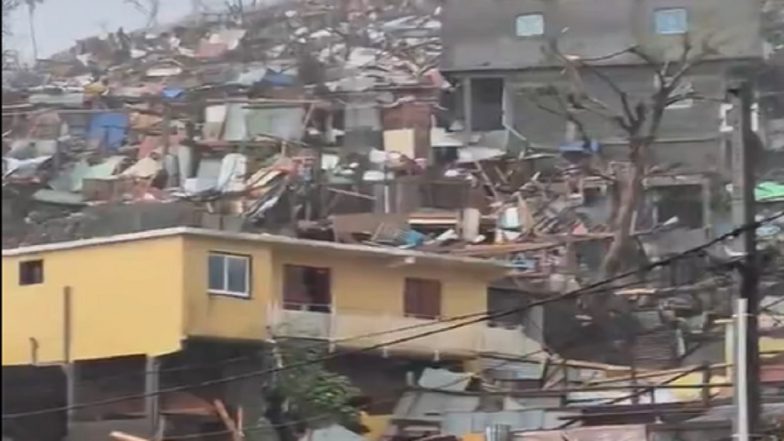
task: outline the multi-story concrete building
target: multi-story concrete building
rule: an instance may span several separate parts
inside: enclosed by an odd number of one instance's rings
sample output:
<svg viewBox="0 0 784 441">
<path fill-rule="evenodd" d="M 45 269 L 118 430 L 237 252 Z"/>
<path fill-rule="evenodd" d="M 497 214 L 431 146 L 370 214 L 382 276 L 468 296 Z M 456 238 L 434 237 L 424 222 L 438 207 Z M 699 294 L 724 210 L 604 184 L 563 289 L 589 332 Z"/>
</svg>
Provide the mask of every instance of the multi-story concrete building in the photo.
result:
<svg viewBox="0 0 784 441">
<path fill-rule="evenodd" d="M 625 50 L 635 48 L 658 60 L 674 60 L 682 53 L 686 36 L 697 52 L 707 45 L 712 52 L 688 74 L 683 86 L 712 99 L 682 101 L 667 109 L 653 155 L 654 161 L 681 165 L 683 169 L 694 171 L 726 171 L 729 158 L 722 129 L 728 108 L 722 102 L 731 79 L 740 70 L 757 65 L 765 54 L 760 31 L 761 0 L 722 0 L 707 2 L 696 0 L 496 0 L 490 1 L 452 0 L 444 6 L 442 35 L 444 44 L 442 67 L 462 88 L 462 98 L 456 100 L 468 135 L 479 135 L 481 144 L 513 144 L 524 136 L 532 145 L 555 150 L 574 139 L 574 131 L 563 117 L 541 110 L 541 103 L 531 99 L 532 91 L 544 85 L 565 86 L 569 83 L 562 64 L 550 51 L 551 40 L 557 39 L 562 53 L 578 57 L 599 68 L 634 100 L 656 90 L 656 80 L 651 65 Z M 625 138 L 614 125 L 594 115 L 583 114 L 585 125 L 602 150 L 611 158 L 624 154 Z M 594 74 L 584 72 L 583 79 L 588 93 L 620 109 L 619 95 Z"/>
</svg>

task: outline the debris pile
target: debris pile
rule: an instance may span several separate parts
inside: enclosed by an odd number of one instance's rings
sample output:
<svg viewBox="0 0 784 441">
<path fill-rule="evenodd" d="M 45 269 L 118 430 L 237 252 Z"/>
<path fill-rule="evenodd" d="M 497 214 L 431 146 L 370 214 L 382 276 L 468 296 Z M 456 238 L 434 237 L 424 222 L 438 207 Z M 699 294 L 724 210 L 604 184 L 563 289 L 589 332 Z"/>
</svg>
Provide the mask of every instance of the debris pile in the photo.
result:
<svg viewBox="0 0 784 441">
<path fill-rule="evenodd" d="M 35 70 L 3 75 L 3 248 L 185 225 L 236 231 L 267 232 L 328 241 L 410 249 L 497 260 L 508 268 L 508 277 L 489 289 L 489 310 L 519 306 L 522 297 L 568 293 L 603 277 L 603 261 L 618 230 L 613 222 L 620 207 L 619 179 L 629 164 L 608 162 L 594 144 L 575 143 L 556 150 L 531 147 L 515 129 L 505 128 L 507 138 L 523 142 L 520 150 L 495 148 L 465 134 L 453 84 L 437 68 L 441 50 L 438 2 L 402 0 L 291 0 L 255 9 L 200 16 L 164 29 L 114 33 L 81 41 L 71 50 L 39 63 Z M 702 349 L 724 345 L 725 329 L 716 319 L 732 315 L 730 292 L 735 282 L 726 274 L 740 256 L 727 246 L 719 252 L 678 261 L 608 287 L 609 294 L 547 307 L 547 322 L 524 327 L 527 333 L 537 326 L 552 354 L 533 360 L 482 360 L 488 368 L 474 375 L 426 370 L 418 385 L 403 395 L 391 420 L 389 436 L 407 439 L 435 434 L 462 436 L 473 431 L 467 413 L 482 425 L 507 424 L 515 430 L 535 431 L 519 439 L 584 438 L 578 428 L 555 432 L 566 423 L 582 422 L 587 427 L 604 416 L 626 424 L 625 409 L 658 420 L 657 402 L 682 413 L 678 424 L 705 413 L 687 404 L 727 398 L 726 367 Z M 633 217 L 626 266 L 632 268 L 672 257 L 728 230 L 728 189 L 718 187 L 715 176 L 661 172 L 648 175 Z M 762 279 L 764 312 L 759 319 L 771 334 L 780 331 L 784 223 L 780 220 L 758 229 L 767 264 Z M 783 208 L 782 177 L 771 174 L 756 190 L 761 218 Z M 571 345 L 563 336 L 576 334 L 609 341 L 603 347 Z M 617 439 L 638 439 L 645 427 L 627 424 Z M 603 363 L 588 365 L 573 358 Z M 701 371 L 686 366 L 705 365 Z"/>
<path fill-rule="evenodd" d="M 455 87 L 438 72 L 440 8 L 437 1 L 289 1 L 256 8 L 191 18 L 168 28 L 135 32 L 119 31 L 81 41 L 71 50 L 39 63 L 34 70 L 3 76 L 3 163 L 4 247 L 188 224 L 221 229 L 271 232 L 325 240 L 409 248 L 505 261 L 514 277 L 523 277 L 555 293 L 596 278 L 614 235 L 613 219 L 619 208 L 618 180 L 628 164 L 606 162 L 596 145 L 571 144 L 556 151 L 525 146 L 519 151 L 484 146 L 461 131 L 462 117 L 454 101 Z M 711 206 L 726 190 L 716 189 L 710 176 L 660 172 L 645 179 L 646 192 L 635 213 L 632 235 L 636 250 L 628 265 L 661 259 L 704 237 L 721 220 L 711 219 Z M 779 204 L 780 185 L 770 181 L 759 188 L 761 204 Z M 128 209 L 147 213 L 131 226 L 110 213 Z M 782 228 L 770 224 L 759 235 L 772 243 L 781 242 Z M 524 136 L 508 128 L 507 137 L 524 142 Z M 189 215 L 169 207 L 192 207 Z"/>
<path fill-rule="evenodd" d="M 562 292 L 596 279 L 615 233 L 612 222 L 620 206 L 618 179 L 628 165 L 604 160 L 597 145 L 570 144 L 557 151 L 526 145 L 519 150 L 492 148 L 461 132 L 462 116 L 454 102 L 455 88 L 437 69 L 440 51 L 438 2 L 397 1 L 288 1 L 253 9 L 201 16 L 161 30 L 128 33 L 121 29 L 111 35 L 83 40 L 70 50 L 38 64 L 35 70 L 3 76 L 3 153 L 4 247 L 9 247 L 183 225 L 231 230 L 263 231 L 324 240 L 406 248 L 499 260 L 509 266 L 511 278 L 524 279 L 539 291 Z M 645 194 L 636 211 L 631 233 L 634 249 L 626 263 L 631 266 L 667 257 L 702 239 L 724 220 L 712 218 L 712 206 L 728 192 L 716 186 L 711 176 L 659 172 L 646 177 Z M 658 290 L 683 279 L 692 285 L 705 263 L 693 262 L 664 282 L 640 281 L 646 289 Z M 773 179 L 758 189 L 761 206 L 780 204 L 780 187 Z M 772 223 L 758 233 L 767 243 L 780 244 L 782 227 Z M 684 314 L 694 302 L 682 298 L 667 300 Z M 507 128 L 507 137 L 524 142 L 524 136 Z M 620 296 L 645 302 L 649 296 Z"/>
</svg>

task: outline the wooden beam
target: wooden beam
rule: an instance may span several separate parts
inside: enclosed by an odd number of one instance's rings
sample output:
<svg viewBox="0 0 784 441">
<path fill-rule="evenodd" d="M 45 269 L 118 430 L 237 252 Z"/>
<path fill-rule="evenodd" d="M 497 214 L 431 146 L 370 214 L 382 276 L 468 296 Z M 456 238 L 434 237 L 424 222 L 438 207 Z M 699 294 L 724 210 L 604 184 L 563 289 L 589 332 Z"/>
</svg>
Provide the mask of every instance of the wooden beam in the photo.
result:
<svg viewBox="0 0 784 441">
<path fill-rule="evenodd" d="M 227 429 L 231 432 L 232 436 L 232 441 L 243 441 L 243 438 L 239 430 L 235 421 L 230 417 L 228 412 L 224 404 L 221 400 L 217 399 L 214 403 L 215 408 Z"/>
<path fill-rule="evenodd" d="M 118 431 L 114 431 L 110 433 L 110 437 L 117 440 L 122 441 L 150 441 L 150 440 L 143 438 L 131 435 L 123 432 Z"/>
<path fill-rule="evenodd" d="M 646 372 L 641 374 L 637 374 L 636 378 L 639 379 L 653 378 L 661 376 L 665 376 L 687 372 L 692 372 L 700 368 L 700 366 L 692 366 L 690 367 L 679 368 L 667 370 Z M 629 381 L 632 376 L 623 376 L 625 377 L 608 378 L 591 382 L 591 384 L 596 385 L 606 384 L 625 381 Z M 727 367 L 728 363 L 721 363 L 719 364 L 714 364 L 709 367 L 712 369 L 719 369 Z"/>
</svg>

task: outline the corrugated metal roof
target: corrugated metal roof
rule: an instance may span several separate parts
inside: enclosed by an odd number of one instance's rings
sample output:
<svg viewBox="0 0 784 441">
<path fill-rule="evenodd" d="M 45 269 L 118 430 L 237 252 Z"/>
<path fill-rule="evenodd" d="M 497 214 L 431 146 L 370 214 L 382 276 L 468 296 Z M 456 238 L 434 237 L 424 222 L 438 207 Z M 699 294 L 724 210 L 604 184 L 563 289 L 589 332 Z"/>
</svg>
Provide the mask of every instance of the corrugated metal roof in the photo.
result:
<svg viewBox="0 0 784 441">
<path fill-rule="evenodd" d="M 784 364 L 776 364 L 772 365 L 765 365 L 761 366 L 760 371 L 761 381 L 768 383 L 784 383 Z"/>
<path fill-rule="evenodd" d="M 439 422 L 447 411 L 473 411 L 478 407 L 480 400 L 478 396 L 452 394 L 448 393 L 432 391 L 410 391 L 403 394 L 398 402 L 393 413 L 393 419 L 422 420 Z"/>
<path fill-rule="evenodd" d="M 315 430 L 308 439 L 311 441 L 364 441 L 365 438 L 339 425 L 333 425 L 328 427 Z"/>
<path fill-rule="evenodd" d="M 445 416 L 442 426 L 442 432 L 458 436 L 468 433 L 474 433 L 483 431 L 488 427 L 495 425 L 509 425 L 514 430 L 544 430 L 558 427 L 564 423 L 559 417 L 576 415 L 576 412 L 568 412 L 552 411 L 541 409 L 528 409 L 524 410 L 517 410 L 494 412 L 448 412 Z"/>
<path fill-rule="evenodd" d="M 478 360 L 479 366 L 479 371 L 486 372 L 485 376 L 500 380 L 538 380 L 542 378 L 543 372 L 543 368 L 541 363 L 537 361 L 517 361 L 495 358 L 483 357 Z"/>
<path fill-rule="evenodd" d="M 705 414 L 688 420 L 688 422 L 703 422 L 730 421 L 735 417 L 736 411 L 735 407 L 730 405 L 723 406 L 718 406 L 708 409 Z M 768 403 L 763 405 L 763 413 L 762 411 L 763 420 L 769 420 L 781 421 L 784 416 L 784 403 Z"/>
<path fill-rule="evenodd" d="M 614 405 L 629 405 L 633 403 L 633 399 L 629 398 L 630 390 L 585 391 L 581 392 L 569 392 L 567 400 L 578 405 L 585 406 L 605 404 L 612 400 L 619 400 Z M 657 389 L 654 392 L 654 401 L 651 400 L 650 394 L 644 394 L 638 397 L 639 404 L 652 404 L 673 403 L 681 401 L 669 390 Z"/>
<path fill-rule="evenodd" d="M 426 368 L 423 372 L 418 383 L 421 388 L 428 389 L 454 391 L 464 391 L 467 387 L 472 377 L 471 373 L 458 373 L 443 369 L 436 369 Z"/>
<path fill-rule="evenodd" d="M 701 244 L 705 241 L 705 232 L 701 229 L 676 229 L 639 237 L 647 255 L 652 257 L 659 258 L 669 255 L 680 253 Z"/>
<path fill-rule="evenodd" d="M 621 426 L 606 426 L 588 427 L 540 432 L 517 433 L 513 436 L 514 441 L 561 441 L 565 440 L 574 441 L 639 441 L 647 439 L 647 430 L 645 425 L 625 425 Z"/>
<path fill-rule="evenodd" d="M 672 366 L 677 356 L 677 332 L 673 329 L 664 329 L 638 337 L 633 353 L 637 367 L 652 369 L 664 369 Z"/>
</svg>

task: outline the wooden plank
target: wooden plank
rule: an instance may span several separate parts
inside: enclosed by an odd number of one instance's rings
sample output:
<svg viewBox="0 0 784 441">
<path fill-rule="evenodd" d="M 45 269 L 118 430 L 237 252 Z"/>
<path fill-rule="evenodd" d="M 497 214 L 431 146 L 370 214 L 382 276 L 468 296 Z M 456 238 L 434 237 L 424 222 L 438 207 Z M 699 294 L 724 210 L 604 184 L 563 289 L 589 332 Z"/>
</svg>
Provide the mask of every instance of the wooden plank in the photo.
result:
<svg viewBox="0 0 784 441">
<path fill-rule="evenodd" d="M 242 441 L 243 437 L 241 436 L 236 424 L 234 420 L 230 417 L 228 412 L 225 406 L 222 401 L 218 399 L 214 401 L 215 408 L 227 429 L 231 432 L 233 441 Z"/>
<path fill-rule="evenodd" d="M 692 366 L 690 367 L 685 367 L 659 371 L 655 371 L 643 373 L 636 376 L 638 380 L 640 379 L 653 378 L 688 372 L 692 372 L 702 367 L 700 366 Z M 622 382 L 630 380 L 630 376 L 624 376 L 622 377 L 617 377 L 600 380 L 592 381 L 591 384 L 596 385 L 606 384 L 618 382 Z M 712 369 L 720 369 L 725 368 L 729 365 L 726 363 L 722 363 L 718 364 L 714 364 L 709 367 Z"/>
<path fill-rule="evenodd" d="M 114 431 L 110 433 L 110 437 L 120 441 L 151 441 L 144 438 L 134 436 L 123 432 L 118 431 Z"/>
<path fill-rule="evenodd" d="M 463 249 L 454 250 L 450 254 L 471 256 L 474 255 L 495 255 L 531 251 L 537 251 L 556 247 L 562 244 L 554 242 L 550 242 L 548 243 L 518 243 L 491 245 L 482 245 L 468 246 Z"/>
</svg>

